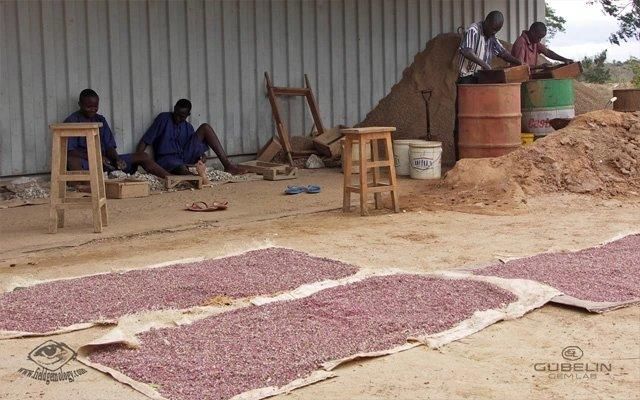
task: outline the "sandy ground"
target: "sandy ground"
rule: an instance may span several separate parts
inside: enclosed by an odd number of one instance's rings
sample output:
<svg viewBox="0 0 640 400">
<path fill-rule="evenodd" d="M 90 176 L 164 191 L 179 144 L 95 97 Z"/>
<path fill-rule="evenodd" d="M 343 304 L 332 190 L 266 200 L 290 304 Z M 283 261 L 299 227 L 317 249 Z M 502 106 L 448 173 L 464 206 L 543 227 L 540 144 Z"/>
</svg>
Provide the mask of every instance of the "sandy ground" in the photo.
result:
<svg viewBox="0 0 640 400">
<path fill-rule="evenodd" d="M 400 201 L 412 205 L 405 213 L 376 212 L 370 217 L 341 213 L 341 175 L 334 171 L 306 171 L 297 181 L 228 184 L 204 191 L 188 191 L 153 196 L 146 199 L 109 201 L 112 224 L 100 235 L 92 234 L 88 213 L 77 212 L 67 227 L 55 235 L 46 234 L 48 207 L 34 206 L 0 210 L 0 281 L 5 288 L 10 282 L 78 276 L 124 268 L 140 268 L 150 264 L 190 257 L 217 257 L 265 245 L 283 246 L 344 261 L 369 269 L 395 267 L 410 270 L 430 271 L 490 262 L 500 256 L 523 256 L 550 250 L 575 249 L 592 246 L 617 236 L 640 231 L 640 200 L 600 199 L 575 195 L 554 195 L 530 200 L 524 209 L 490 215 L 492 210 L 478 209 L 473 213 L 419 208 L 415 198 Z M 632 307 L 597 316 L 566 307 L 546 306 L 520 319 L 500 323 L 438 351 L 418 348 L 387 357 L 347 365 L 336 370 L 336 378 L 285 395 L 294 399 L 341 398 L 424 399 L 493 398 L 640 399 L 640 307 Z M 73 382 L 47 384 L 18 375 L 18 368 L 33 368 L 34 364 L 26 359 L 28 352 L 45 338 L 0 341 L 0 399 L 144 399 L 141 395 L 91 369 Z M 612 370 L 589 379 L 559 378 L 534 370 L 534 363 L 562 363 L 561 350 L 570 345 L 582 347 L 585 362 L 611 363 Z M 205 214 L 184 212 L 179 209 L 188 201 L 228 199 L 232 207 L 226 212 Z M 98 328 L 51 337 L 75 347 L 104 333 L 104 329 Z M 318 183 L 324 188 L 320 195 L 282 196 L 281 189 L 290 184 Z M 415 193 L 425 182 L 401 180 L 403 193 Z M 72 360 L 73 368 L 83 367 Z"/>
</svg>

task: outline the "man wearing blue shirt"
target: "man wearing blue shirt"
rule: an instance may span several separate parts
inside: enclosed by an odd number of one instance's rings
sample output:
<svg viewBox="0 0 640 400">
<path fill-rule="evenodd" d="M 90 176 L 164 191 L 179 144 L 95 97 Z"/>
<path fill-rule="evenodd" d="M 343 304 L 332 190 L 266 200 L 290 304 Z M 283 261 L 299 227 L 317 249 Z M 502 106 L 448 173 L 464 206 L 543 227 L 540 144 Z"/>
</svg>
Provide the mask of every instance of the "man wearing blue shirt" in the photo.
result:
<svg viewBox="0 0 640 400">
<path fill-rule="evenodd" d="M 234 174 L 242 174 L 243 170 L 230 161 L 213 129 L 209 124 L 203 123 L 196 131 L 186 119 L 190 116 L 192 105 L 188 99 L 180 99 L 174 106 L 173 112 L 164 112 L 159 114 L 140 141 L 137 147 L 137 152 L 144 152 L 147 146 L 151 145 L 154 152 L 155 161 L 166 170 L 173 174 L 184 175 L 190 174 L 188 165 L 199 163 L 204 161 L 206 151 L 210 148 L 215 152 L 227 172 Z"/>
<path fill-rule="evenodd" d="M 63 122 L 68 123 L 78 123 L 97 122 L 102 123 L 99 133 L 103 166 L 106 171 L 121 170 L 127 173 L 134 173 L 140 165 L 148 172 L 163 178 L 168 175 L 167 171 L 154 162 L 147 153 L 118 154 L 116 150 L 117 146 L 114 136 L 105 117 L 97 113 L 99 106 L 99 96 L 93 89 L 84 89 L 79 95 L 79 110 L 68 116 Z M 67 148 L 67 162 L 69 170 L 88 170 L 86 138 L 73 137 L 68 139 Z"/>
</svg>

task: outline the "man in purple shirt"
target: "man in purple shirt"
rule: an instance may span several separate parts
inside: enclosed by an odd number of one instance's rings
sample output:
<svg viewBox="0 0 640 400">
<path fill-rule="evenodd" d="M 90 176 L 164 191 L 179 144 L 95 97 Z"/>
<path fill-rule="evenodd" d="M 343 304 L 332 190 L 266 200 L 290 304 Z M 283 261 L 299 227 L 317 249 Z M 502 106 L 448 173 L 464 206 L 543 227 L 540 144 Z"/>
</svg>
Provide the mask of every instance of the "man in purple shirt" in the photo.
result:
<svg viewBox="0 0 640 400">
<path fill-rule="evenodd" d="M 235 174 L 245 173 L 242 169 L 230 161 L 213 129 L 209 124 L 203 123 L 196 131 L 187 119 L 190 115 L 192 104 L 188 99 L 180 99 L 174 106 L 173 112 L 164 112 L 159 114 L 140 141 L 136 149 L 137 152 L 144 152 L 147 146 L 152 145 L 156 162 L 166 170 L 173 174 L 184 175 L 191 174 L 187 165 L 198 164 L 203 165 L 206 151 L 210 148 L 215 152 L 226 171 Z"/>
<path fill-rule="evenodd" d="M 113 134 L 104 116 L 97 114 L 99 103 L 99 96 L 93 89 L 84 89 L 79 95 L 79 110 L 68 116 L 63 122 L 68 123 L 75 123 L 98 122 L 103 124 L 99 131 L 101 150 L 103 161 L 103 166 L 106 171 L 121 170 L 127 173 L 134 173 L 140 165 L 148 172 L 163 178 L 168 175 L 167 171 L 154 162 L 148 154 L 139 152 L 119 155 L 116 150 L 117 145 Z M 67 150 L 67 161 L 69 170 L 88 170 L 87 147 L 85 138 L 72 137 L 68 139 Z"/>
</svg>

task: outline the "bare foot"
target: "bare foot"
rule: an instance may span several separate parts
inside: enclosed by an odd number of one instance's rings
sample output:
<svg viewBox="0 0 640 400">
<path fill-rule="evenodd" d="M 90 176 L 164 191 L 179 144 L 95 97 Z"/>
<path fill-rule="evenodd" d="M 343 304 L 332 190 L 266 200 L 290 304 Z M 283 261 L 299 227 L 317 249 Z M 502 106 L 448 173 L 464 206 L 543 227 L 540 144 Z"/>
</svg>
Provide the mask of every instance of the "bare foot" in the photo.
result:
<svg viewBox="0 0 640 400">
<path fill-rule="evenodd" d="M 202 161 L 198 161 L 195 166 L 197 173 L 203 180 L 203 184 L 209 184 L 211 183 L 208 178 L 207 174 L 207 170 L 206 166 Z"/>
<path fill-rule="evenodd" d="M 245 174 L 248 172 L 235 164 L 230 164 L 226 169 L 225 167 L 225 171 L 232 174 L 233 175 L 240 175 Z"/>
</svg>

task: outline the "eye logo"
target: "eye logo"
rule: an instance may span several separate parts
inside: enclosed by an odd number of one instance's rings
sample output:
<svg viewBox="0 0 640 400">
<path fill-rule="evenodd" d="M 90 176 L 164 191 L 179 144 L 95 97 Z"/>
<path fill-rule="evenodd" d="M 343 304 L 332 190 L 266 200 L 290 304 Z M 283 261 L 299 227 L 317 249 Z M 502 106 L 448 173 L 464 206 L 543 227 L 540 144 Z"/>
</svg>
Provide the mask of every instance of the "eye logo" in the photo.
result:
<svg viewBox="0 0 640 400">
<path fill-rule="evenodd" d="M 572 361 L 576 361 L 582 358 L 583 354 L 583 351 L 577 346 L 567 346 L 569 347 L 565 347 L 562 351 L 562 357 L 567 360 Z"/>
<path fill-rule="evenodd" d="M 76 356 L 76 353 L 64 343 L 49 340 L 41 344 L 31 351 L 28 356 L 28 359 L 32 361 L 41 367 L 50 371 L 56 371 L 66 364 Z"/>
</svg>

